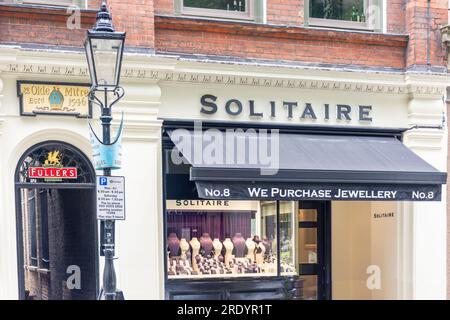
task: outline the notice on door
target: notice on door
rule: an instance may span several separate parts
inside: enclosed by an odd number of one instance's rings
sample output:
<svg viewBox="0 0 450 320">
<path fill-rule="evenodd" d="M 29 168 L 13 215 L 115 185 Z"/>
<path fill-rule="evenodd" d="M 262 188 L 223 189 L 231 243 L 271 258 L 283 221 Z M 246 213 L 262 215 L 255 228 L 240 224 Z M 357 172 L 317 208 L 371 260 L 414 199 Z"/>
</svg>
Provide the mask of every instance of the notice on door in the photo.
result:
<svg viewBox="0 0 450 320">
<path fill-rule="evenodd" d="M 96 180 L 97 198 L 97 219 L 102 220 L 125 220 L 125 178 L 118 176 L 97 176 Z"/>
</svg>

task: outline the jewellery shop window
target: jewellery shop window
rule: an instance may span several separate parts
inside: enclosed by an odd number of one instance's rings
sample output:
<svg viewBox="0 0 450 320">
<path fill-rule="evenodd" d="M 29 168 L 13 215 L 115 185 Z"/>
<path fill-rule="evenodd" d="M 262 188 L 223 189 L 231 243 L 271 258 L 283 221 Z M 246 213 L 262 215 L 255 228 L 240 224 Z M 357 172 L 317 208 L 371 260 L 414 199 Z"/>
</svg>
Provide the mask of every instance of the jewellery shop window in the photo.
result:
<svg viewBox="0 0 450 320">
<path fill-rule="evenodd" d="M 280 228 L 277 227 L 277 202 L 208 200 L 167 200 L 166 205 L 167 267 L 168 279 L 196 279 L 222 277 L 255 277 L 285 275 L 295 273 L 292 243 L 291 224 L 293 216 L 290 203 L 286 205 L 280 220 Z M 280 238 L 280 274 L 278 269 L 279 261 L 277 246 Z M 282 237 L 278 237 L 278 229 Z"/>
</svg>

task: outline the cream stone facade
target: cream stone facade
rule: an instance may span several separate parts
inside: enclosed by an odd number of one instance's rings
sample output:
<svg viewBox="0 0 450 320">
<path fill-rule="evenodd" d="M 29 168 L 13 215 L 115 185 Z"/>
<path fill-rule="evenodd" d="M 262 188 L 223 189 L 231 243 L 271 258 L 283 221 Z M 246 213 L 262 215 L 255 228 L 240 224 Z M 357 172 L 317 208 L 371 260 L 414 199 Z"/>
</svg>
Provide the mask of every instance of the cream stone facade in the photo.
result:
<svg viewBox="0 0 450 320">
<path fill-rule="evenodd" d="M 446 75 L 383 71 L 361 71 L 327 68 L 312 68 L 296 65 L 284 66 L 217 61 L 196 61 L 173 56 L 134 54 L 126 54 L 122 75 L 125 96 L 113 110 L 113 129 L 117 129 L 121 112 L 124 111 L 123 168 L 113 173 L 126 177 L 127 220 L 117 223 L 116 238 L 118 259 L 115 263 L 118 279 L 118 288 L 123 290 L 127 299 L 163 299 L 165 290 L 162 172 L 162 153 L 161 140 L 163 119 L 253 123 L 277 125 L 286 124 L 336 126 L 356 126 L 364 128 L 412 128 L 404 133 L 404 144 L 440 171 L 446 172 L 447 162 L 447 134 L 445 98 L 448 79 Z M 0 222 L 0 299 L 18 299 L 17 235 L 14 178 L 17 163 L 26 150 L 37 143 L 49 140 L 61 140 L 78 148 L 91 159 L 91 147 L 89 141 L 88 120 L 62 116 L 40 115 L 33 117 L 20 116 L 17 92 L 17 80 L 89 83 L 85 58 L 82 52 L 33 49 L 2 45 L 0 51 Z M 396 274 L 390 284 L 394 289 L 384 293 L 374 294 L 368 298 L 423 299 L 446 299 L 446 195 L 443 187 L 442 201 L 433 203 L 403 202 L 394 204 L 397 215 L 394 223 L 372 229 L 372 244 L 388 230 L 395 249 L 389 252 L 397 262 L 388 269 Z M 372 121 L 358 121 L 357 112 L 351 121 L 337 120 L 333 108 L 329 121 L 319 116 L 317 120 L 300 119 L 300 109 L 295 111 L 293 119 L 288 119 L 282 101 L 298 101 L 299 107 L 308 102 L 320 113 L 323 105 L 328 103 L 332 108 L 339 104 L 372 106 Z M 213 115 L 201 114 L 200 96 L 210 93 L 218 97 L 219 110 Z M 244 103 L 243 113 L 238 116 L 229 116 L 223 107 L 228 99 L 238 99 Z M 248 100 L 254 100 L 257 111 L 266 110 L 262 118 L 249 117 L 247 106 Z M 278 104 L 277 117 L 271 118 L 267 113 L 269 100 Z M 99 130 L 99 112 L 94 105 L 93 126 Z M 100 280 L 103 266 L 100 258 Z"/>
</svg>

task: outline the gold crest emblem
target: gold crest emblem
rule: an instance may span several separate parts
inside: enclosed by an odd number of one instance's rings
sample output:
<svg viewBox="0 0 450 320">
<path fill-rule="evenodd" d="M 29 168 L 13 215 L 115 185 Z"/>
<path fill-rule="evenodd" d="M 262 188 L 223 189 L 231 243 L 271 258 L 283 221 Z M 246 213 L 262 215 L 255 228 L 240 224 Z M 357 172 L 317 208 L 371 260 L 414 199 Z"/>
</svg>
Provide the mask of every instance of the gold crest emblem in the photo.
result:
<svg viewBox="0 0 450 320">
<path fill-rule="evenodd" d="M 50 166 L 59 166 L 61 165 L 60 160 L 61 162 L 61 156 L 60 151 L 56 151 L 56 150 L 52 152 L 48 152 L 48 156 L 47 159 L 44 164 Z"/>
</svg>

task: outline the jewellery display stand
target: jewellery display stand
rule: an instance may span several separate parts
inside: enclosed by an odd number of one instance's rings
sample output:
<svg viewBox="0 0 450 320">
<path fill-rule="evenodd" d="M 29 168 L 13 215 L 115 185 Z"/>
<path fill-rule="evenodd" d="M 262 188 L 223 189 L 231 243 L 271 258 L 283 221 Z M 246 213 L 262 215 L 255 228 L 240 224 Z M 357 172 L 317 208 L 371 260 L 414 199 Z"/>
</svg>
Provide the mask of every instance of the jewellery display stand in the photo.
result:
<svg viewBox="0 0 450 320">
<path fill-rule="evenodd" d="M 233 257 L 232 254 L 234 246 L 230 238 L 226 238 L 223 243 L 223 245 L 225 248 L 225 265 L 228 266 L 229 266 L 231 261 Z"/>
<path fill-rule="evenodd" d="M 187 259 L 187 253 L 190 249 L 190 245 L 189 244 L 185 238 L 183 238 L 180 240 L 181 258 L 183 259 Z"/>
<path fill-rule="evenodd" d="M 208 233 L 204 233 L 200 239 L 194 237 L 188 242 L 184 237 L 179 241 L 174 232 L 168 238 L 167 264 L 168 268 L 168 275 L 172 278 L 195 278 L 199 276 L 208 277 L 220 277 L 259 276 L 276 274 L 276 258 L 271 252 L 267 253 L 267 248 L 271 249 L 271 241 L 260 241 L 258 236 L 245 240 L 241 233 L 236 233 L 232 240 L 227 237 L 222 243 L 218 237 L 212 240 Z M 281 271 L 290 272 L 293 270 L 289 264 L 283 265 Z"/>
<path fill-rule="evenodd" d="M 194 270 L 198 272 L 199 270 L 197 263 L 196 257 L 199 256 L 200 247 L 201 247 L 199 240 L 195 237 L 193 237 L 190 242 L 190 245 L 192 249 L 192 253 L 191 258 L 192 256 L 192 267 Z"/>
<path fill-rule="evenodd" d="M 257 264 L 261 264 L 264 263 L 264 259 L 266 248 L 262 242 L 260 242 L 257 246 L 255 252 L 255 259 Z"/>
<path fill-rule="evenodd" d="M 234 247 L 235 253 L 235 257 L 240 258 L 244 257 L 245 253 L 246 246 L 245 239 L 243 238 L 241 233 L 236 233 L 232 240 Z"/>
<path fill-rule="evenodd" d="M 218 238 L 216 238 L 213 240 L 214 256 L 214 257 L 218 259 L 221 254 L 221 253 L 223 246 L 221 242 Z"/>
<path fill-rule="evenodd" d="M 200 239 L 200 243 L 202 251 L 204 256 L 210 256 L 213 248 L 213 243 L 211 238 L 209 234 L 204 232 Z"/>
<path fill-rule="evenodd" d="M 252 238 L 248 238 L 245 243 L 247 248 L 247 253 L 246 257 L 252 262 L 256 261 L 255 260 L 255 252 L 256 244 L 253 240 Z"/>
<path fill-rule="evenodd" d="M 180 247 L 180 241 L 177 236 L 176 233 L 170 233 L 168 237 L 167 243 L 170 257 L 174 257 L 179 255 Z"/>
</svg>

